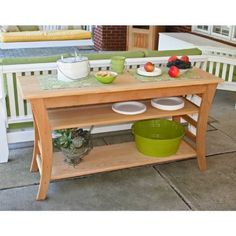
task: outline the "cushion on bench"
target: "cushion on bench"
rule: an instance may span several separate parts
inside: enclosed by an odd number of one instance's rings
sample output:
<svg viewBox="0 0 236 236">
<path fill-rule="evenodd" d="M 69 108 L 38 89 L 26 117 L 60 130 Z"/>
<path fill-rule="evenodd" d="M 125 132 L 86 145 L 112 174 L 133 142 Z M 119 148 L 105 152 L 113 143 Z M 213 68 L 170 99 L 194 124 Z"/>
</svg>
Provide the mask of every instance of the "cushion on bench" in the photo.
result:
<svg viewBox="0 0 236 236">
<path fill-rule="evenodd" d="M 144 52 L 142 51 L 116 51 L 112 52 L 99 53 L 85 54 L 81 54 L 84 56 L 88 57 L 89 60 L 98 60 L 107 59 L 111 59 L 111 57 L 116 56 L 123 56 L 127 58 L 141 58 L 145 56 Z"/>
<path fill-rule="evenodd" d="M 200 49 L 196 48 L 192 48 L 190 49 L 173 50 L 156 51 L 152 50 L 146 50 L 144 51 L 145 55 L 145 57 L 161 57 L 170 56 L 177 55 L 175 56 L 190 55 L 202 55 L 202 51 Z"/>
<path fill-rule="evenodd" d="M 52 30 L 50 31 L 32 31 L 12 32 L 1 32 L 0 35 L 0 41 L 3 42 L 24 42 L 43 41 L 48 41 L 69 40 L 74 40 L 91 39 L 91 32 L 84 30 Z"/>
<path fill-rule="evenodd" d="M 60 54 L 49 56 L 31 57 L 18 57 L 4 58 L 0 58 L 0 64 L 5 65 L 25 64 L 43 63 L 46 63 L 55 62 L 63 56 L 64 58 L 69 57 L 71 57 L 71 54 L 69 53 L 66 54 Z"/>
</svg>

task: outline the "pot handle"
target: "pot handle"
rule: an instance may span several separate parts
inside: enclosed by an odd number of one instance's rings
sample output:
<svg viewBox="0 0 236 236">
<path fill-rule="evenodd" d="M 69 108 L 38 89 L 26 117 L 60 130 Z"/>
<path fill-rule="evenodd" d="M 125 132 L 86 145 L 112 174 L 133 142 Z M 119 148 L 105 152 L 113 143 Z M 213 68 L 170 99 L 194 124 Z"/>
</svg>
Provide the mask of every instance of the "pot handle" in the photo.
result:
<svg viewBox="0 0 236 236">
<path fill-rule="evenodd" d="M 75 79 L 67 75 L 60 69 L 59 65 L 57 65 L 57 68 L 60 72 L 62 74 L 67 78 L 71 80 L 77 80 L 82 78 L 75 78 Z"/>
<path fill-rule="evenodd" d="M 91 69 L 90 62 L 88 59 L 88 66 L 87 64 L 88 68 L 87 66 L 88 70 L 88 74 L 89 74 Z M 78 56 L 76 49 L 74 52 L 75 56 L 76 59 Z M 82 56 L 79 52 L 79 58 L 83 57 Z"/>
<path fill-rule="evenodd" d="M 57 63 L 57 68 L 60 72 L 61 73 L 67 78 L 71 80 L 75 80 L 82 79 L 82 78 L 74 78 L 76 79 L 69 77 L 71 76 L 66 75 L 60 68 L 58 64 Z M 88 72 L 87 76 L 83 77 L 84 78 L 85 78 L 89 75 L 90 71 L 90 64 L 88 60 Z"/>
</svg>

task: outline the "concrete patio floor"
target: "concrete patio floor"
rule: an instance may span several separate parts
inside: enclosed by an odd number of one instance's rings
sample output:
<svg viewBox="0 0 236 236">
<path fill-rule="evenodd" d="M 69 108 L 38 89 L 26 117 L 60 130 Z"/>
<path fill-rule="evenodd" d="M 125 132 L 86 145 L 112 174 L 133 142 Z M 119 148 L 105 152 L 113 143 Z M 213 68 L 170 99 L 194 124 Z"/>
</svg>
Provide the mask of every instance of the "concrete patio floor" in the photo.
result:
<svg viewBox="0 0 236 236">
<path fill-rule="evenodd" d="M 208 170 L 204 172 L 200 172 L 197 166 L 196 159 L 181 161 L 149 167 L 142 167 L 123 170 L 107 173 L 98 174 L 86 177 L 54 182 L 50 184 L 47 201 L 39 202 L 35 201 L 38 185 L 39 177 L 39 173 L 30 173 L 29 169 L 32 152 L 32 147 L 14 149 L 10 151 L 10 161 L 5 164 L 0 164 L 0 210 L 236 210 L 236 127 L 235 123 L 236 117 L 236 110 L 233 108 L 236 100 L 236 93 L 223 91 L 218 90 L 210 113 L 207 137 L 207 154 Z M 95 145 L 108 145 L 113 143 L 126 142 L 133 139 L 132 135 L 127 131 L 104 134 L 95 136 Z"/>
</svg>

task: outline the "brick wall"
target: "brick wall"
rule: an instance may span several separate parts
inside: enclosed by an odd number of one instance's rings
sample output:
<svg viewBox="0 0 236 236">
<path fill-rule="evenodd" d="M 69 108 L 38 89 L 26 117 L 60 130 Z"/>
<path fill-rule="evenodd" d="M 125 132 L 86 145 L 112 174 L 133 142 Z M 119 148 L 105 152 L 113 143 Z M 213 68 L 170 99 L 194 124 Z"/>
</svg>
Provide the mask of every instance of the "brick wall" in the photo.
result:
<svg viewBox="0 0 236 236">
<path fill-rule="evenodd" d="M 179 26 L 178 25 L 174 26 L 166 26 L 166 31 L 169 32 L 191 32 L 191 25 L 183 25 Z"/>
<path fill-rule="evenodd" d="M 127 27 L 125 26 L 97 26 L 94 31 L 94 42 L 95 48 L 96 50 L 111 51 L 121 51 L 126 50 L 126 41 Z"/>
</svg>

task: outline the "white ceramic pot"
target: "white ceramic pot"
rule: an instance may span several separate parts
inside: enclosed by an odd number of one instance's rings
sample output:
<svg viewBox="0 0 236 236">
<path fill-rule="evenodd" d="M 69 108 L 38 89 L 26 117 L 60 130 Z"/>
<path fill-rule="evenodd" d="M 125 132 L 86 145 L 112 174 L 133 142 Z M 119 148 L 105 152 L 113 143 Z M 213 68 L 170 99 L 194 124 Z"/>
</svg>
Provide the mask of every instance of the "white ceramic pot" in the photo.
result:
<svg viewBox="0 0 236 236">
<path fill-rule="evenodd" d="M 73 80 L 78 80 L 87 77 L 90 71 L 90 69 L 89 62 L 87 57 L 74 57 L 72 58 L 63 58 L 57 61 L 57 65 L 58 79 L 62 81 L 69 82 L 70 82 Z"/>
</svg>

